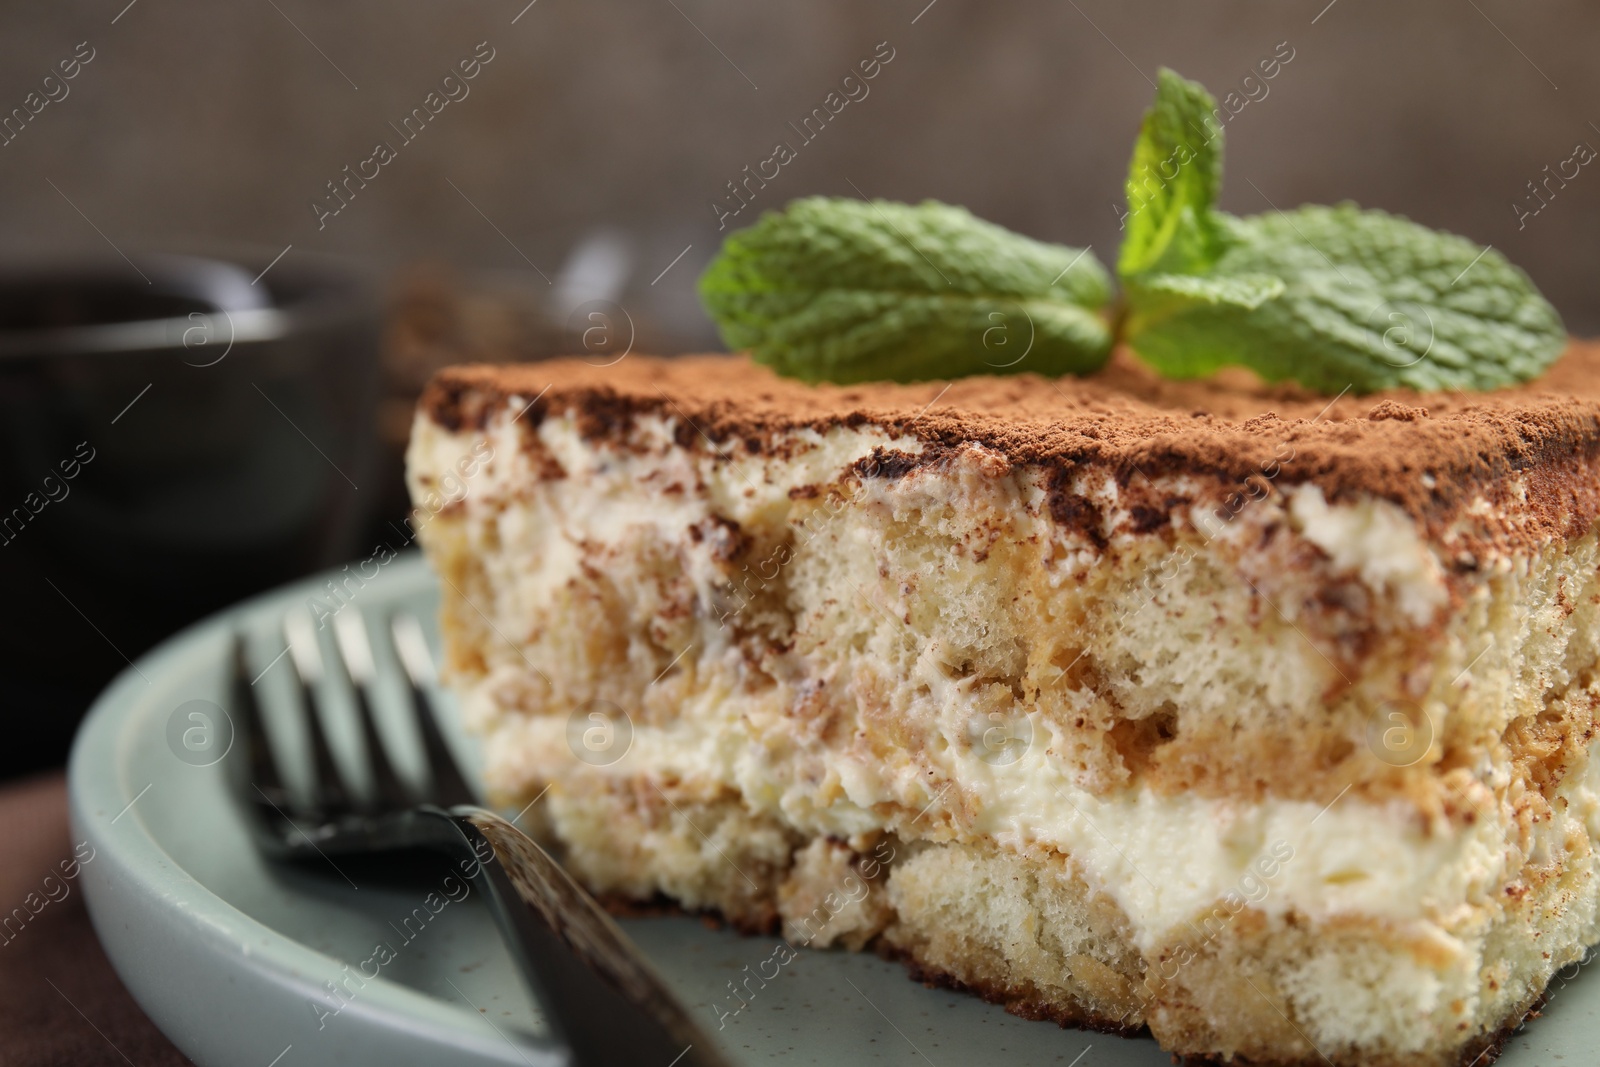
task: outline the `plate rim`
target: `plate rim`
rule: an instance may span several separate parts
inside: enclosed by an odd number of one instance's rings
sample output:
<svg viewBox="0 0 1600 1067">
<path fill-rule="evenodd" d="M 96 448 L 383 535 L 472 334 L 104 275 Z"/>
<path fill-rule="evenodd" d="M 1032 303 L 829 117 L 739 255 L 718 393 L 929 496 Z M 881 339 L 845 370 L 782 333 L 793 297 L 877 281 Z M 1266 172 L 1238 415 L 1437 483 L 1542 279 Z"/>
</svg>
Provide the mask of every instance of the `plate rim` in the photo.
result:
<svg viewBox="0 0 1600 1067">
<path fill-rule="evenodd" d="M 307 1006 L 329 995 L 314 976 L 332 976 L 348 963 L 269 927 L 210 890 L 166 850 L 139 812 L 137 802 L 153 782 L 137 792 L 129 777 L 134 731 L 147 726 L 160 691 L 156 679 L 178 676 L 189 665 L 212 655 L 207 645 L 225 645 L 242 622 L 304 597 L 341 571 L 332 568 L 256 595 L 190 625 L 131 662 L 94 701 L 75 735 L 66 773 L 72 841 L 89 843 L 95 853 L 79 868 L 87 909 L 102 947 L 132 997 L 176 1046 L 197 1063 L 237 1062 L 225 1052 L 238 1044 L 214 1039 L 216 1017 L 208 1012 L 203 982 L 221 979 L 267 999 L 266 1008 L 300 1006 L 289 1012 L 257 1012 L 258 1017 L 285 1014 L 296 1037 L 317 1019 Z M 438 998 L 379 976 L 339 1010 L 338 1046 L 371 1047 L 370 1063 L 429 1063 L 446 1046 L 457 1063 L 554 1065 L 567 1059 L 558 1045 L 518 1032 L 519 1042 L 499 1041 L 458 1025 L 470 1015 Z M 383 568 L 383 599 L 397 598 L 434 581 L 422 553 L 410 550 Z M 159 970 L 150 960 L 172 955 L 188 957 L 195 970 L 187 982 Z M 412 1056 L 403 1048 L 382 1052 L 382 1047 L 411 1044 Z"/>
</svg>

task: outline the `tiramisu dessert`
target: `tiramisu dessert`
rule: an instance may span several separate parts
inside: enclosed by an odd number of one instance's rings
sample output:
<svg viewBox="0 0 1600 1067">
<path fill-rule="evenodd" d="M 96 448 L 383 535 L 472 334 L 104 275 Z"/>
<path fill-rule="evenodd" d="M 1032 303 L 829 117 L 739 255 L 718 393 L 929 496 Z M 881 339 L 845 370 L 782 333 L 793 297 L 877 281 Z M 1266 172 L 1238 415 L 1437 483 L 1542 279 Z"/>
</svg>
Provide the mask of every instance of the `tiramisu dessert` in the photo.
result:
<svg viewBox="0 0 1600 1067">
<path fill-rule="evenodd" d="M 425 390 L 412 433 L 409 477 L 423 541 L 441 580 L 448 675 L 487 754 L 486 784 L 497 801 L 530 810 L 576 875 L 612 902 L 670 902 L 802 945 L 877 949 L 903 958 L 920 978 L 971 990 L 1021 1015 L 1123 1033 L 1148 1029 L 1168 1051 L 1214 1064 L 1482 1067 L 1534 1009 L 1551 976 L 1600 939 L 1600 761 L 1590 759 L 1600 688 L 1600 346 L 1572 343 L 1528 279 L 1492 250 L 1351 205 L 1240 219 L 1214 211 L 1221 133 L 1205 90 L 1166 71 L 1134 157 L 1117 307 L 1105 272 L 1086 253 L 1030 241 L 944 206 L 804 200 L 732 237 L 701 287 L 729 342 L 755 355 L 446 369 Z"/>
<path fill-rule="evenodd" d="M 575 361 L 446 370 L 428 387 L 412 435 L 409 476 L 442 592 L 449 673 L 487 755 L 487 783 L 497 799 L 519 807 L 536 796 L 569 866 L 598 893 L 640 901 L 661 897 L 805 944 L 890 948 L 924 977 L 965 986 L 1022 1014 L 1117 1031 L 1148 1027 L 1167 1049 L 1253 1063 L 1468 1064 L 1534 1005 L 1547 980 L 1597 939 L 1596 837 L 1600 834 L 1600 762 L 1591 762 L 1599 624 L 1595 520 L 1600 501 L 1600 349 L 1578 345 L 1537 386 L 1477 395 L 1330 398 L 1213 383 L 1164 383 L 1122 356 L 1093 379 L 967 378 L 949 385 L 800 386 L 739 358 L 630 359 L 602 370 Z"/>
</svg>

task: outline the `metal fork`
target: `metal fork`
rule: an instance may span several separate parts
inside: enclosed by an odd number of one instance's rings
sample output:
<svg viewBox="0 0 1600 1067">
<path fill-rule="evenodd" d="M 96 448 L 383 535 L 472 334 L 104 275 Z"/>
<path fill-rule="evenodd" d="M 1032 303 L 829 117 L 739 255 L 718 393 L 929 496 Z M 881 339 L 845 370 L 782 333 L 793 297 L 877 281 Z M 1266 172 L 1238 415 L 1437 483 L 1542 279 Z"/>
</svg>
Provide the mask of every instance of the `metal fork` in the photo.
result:
<svg viewBox="0 0 1600 1067">
<path fill-rule="evenodd" d="M 296 803 L 273 757 L 242 640 L 236 640 L 232 702 L 243 724 L 232 776 L 235 793 L 247 809 L 258 848 L 275 861 L 328 871 L 340 857 L 391 857 L 403 865 L 404 853 L 422 850 L 445 855 L 484 897 L 518 967 L 577 1067 L 639 1064 L 648 1067 L 727 1067 L 726 1061 L 629 940 L 589 894 L 536 843 L 507 820 L 477 805 L 431 713 L 432 659 L 416 617 L 402 614 L 390 619 L 394 650 L 407 676 L 416 726 L 426 754 L 430 781 L 425 789 L 410 789 L 391 763 L 372 711 L 377 668 L 365 623 L 356 607 L 346 605 L 334 617 L 337 669 L 351 685 L 374 790 L 364 798 L 339 769 L 322 722 L 325 663 L 309 612 L 290 612 L 283 627 L 299 690 L 304 724 L 310 740 L 312 781 L 310 802 Z"/>
</svg>

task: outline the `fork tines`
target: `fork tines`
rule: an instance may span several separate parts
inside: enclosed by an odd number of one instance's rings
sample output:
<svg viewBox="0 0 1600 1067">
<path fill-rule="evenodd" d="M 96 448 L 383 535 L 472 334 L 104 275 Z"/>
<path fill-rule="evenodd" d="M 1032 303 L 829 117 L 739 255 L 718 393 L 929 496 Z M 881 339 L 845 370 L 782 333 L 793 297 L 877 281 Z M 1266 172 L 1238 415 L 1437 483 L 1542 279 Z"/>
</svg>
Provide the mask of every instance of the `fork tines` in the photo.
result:
<svg viewBox="0 0 1600 1067">
<path fill-rule="evenodd" d="M 434 679 L 432 660 L 419 620 L 404 613 L 392 618 L 392 646 L 407 678 L 415 724 L 421 739 L 431 778 L 425 791 L 410 789 L 395 769 L 376 721 L 373 693 L 379 682 L 379 666 L 364 618 L 358 609 L 348 606 L 333 616 L 333 654 L 326 657 L 310 612 L 293 609 L 285 615 L 282 628 L 299 695 L 300 711 L 309 742 L 311 778 L 310 805 L 294 805 L 298 813 L 312 819 L 329 820 L 356 813 L 376 814 L 426 802 L 447 806 L 474 803 L 474 796 L 451 755 L 432 713 L 429 692 Z M 267 801 L 283 819 L 290 802 L 283 775 L 272 754 L 242 639 L 236 639 L 234 674 L 234 705 L 242 719 L 252 802 Z M 356 789 L 335 758 L 323 720 L 330 712 L 330 688 L 348 683 L 353 697 L 364 755 L 371 772 L 373 788 L 369 797 Z"/>
<path fill-rule="evenodd" d="M 391 620 L 391 632 L 396 652 L 410 683 L 412 704 L 433 786 L 433 802 L 445 807 L 477 803 L 476 797 L 467 783 L 450 751 L 434 716 L 426 711 L 430 704 L 427 691 L 437 679 L 428 644 L 419 620 L 412 614 L 397 614 Z"/>
</svg>

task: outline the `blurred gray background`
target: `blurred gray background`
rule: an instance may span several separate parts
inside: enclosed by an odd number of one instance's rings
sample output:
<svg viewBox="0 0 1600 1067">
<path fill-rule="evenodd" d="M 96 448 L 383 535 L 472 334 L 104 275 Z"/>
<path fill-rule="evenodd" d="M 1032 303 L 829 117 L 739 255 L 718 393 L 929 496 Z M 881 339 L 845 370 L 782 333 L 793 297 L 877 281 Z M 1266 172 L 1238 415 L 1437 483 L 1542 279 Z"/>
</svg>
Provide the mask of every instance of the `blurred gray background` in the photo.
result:
<svg viewBox="0 0 1600 1067">
<path fill-rule="evenodd" d="M 693 349 L 717 344 L 693 298 L 693 282 L 720 240 L 711 201 L 780 140 L 883 40 L 895 51 L 862 100 L 851 104 L 759 194 L 755 208 L 811 193 L 950 200 L 1034 237 L 1093 246 L 1104 261 L 1114 260 L 1121 177 L 1154 71 L 1166 64 L 1224 94 L 1284 41 L 1295 56 L 1229 125 L 1225 208 L 1242 213 L 1349 198 L 1492 244 L 1528 270 L 1577 332 L 1600 332 L 1600 305 L 1591 282 L 1600 264 L 1600 168 L 1586 168 L 1520 222 L 1514 203 L 1539 206 L 1527 189 L 1586 142 L 1600 148 L 1600 68 L 1593 60 L 1600 9 L 1571 0 L 1528 5 L 1499 0 L 1201 2 L 836 0 L 745 3 L 711 0 L 521 0 L 444 3 L 145 0 L 9 4 L 0 16 L 0 111 L 14 107 L 85 40 L 96 56 L 0 153 L 4 252 L 182 249 L 245 245 L 273 254 L 337 253 L 392 267 L 434 261 L 534 292 L 552 279 L 578 239 L 602 225 L 622 232 L 636 251 L 624 305 L 648 323 L 653 345 Z M 321 231 L 310 204 L 392 130 L 481 41 L 495 51 L 464 99 L 450 104 Z"/>
</svg>

